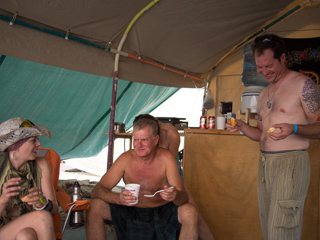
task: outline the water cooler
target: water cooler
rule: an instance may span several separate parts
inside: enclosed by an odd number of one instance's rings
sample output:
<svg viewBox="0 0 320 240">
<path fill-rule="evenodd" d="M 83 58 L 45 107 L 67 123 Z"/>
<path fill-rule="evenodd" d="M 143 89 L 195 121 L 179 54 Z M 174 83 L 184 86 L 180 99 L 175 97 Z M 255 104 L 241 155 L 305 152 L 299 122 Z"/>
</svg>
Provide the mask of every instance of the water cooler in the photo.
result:
<svg viewBox="0 0 320 240">
<path fill-rule="evenodd" d="M 241 99 L 241 113 L 245 113 L 247 108 L 250 108 L 251 113 L 258 113 L 258 100 L 259 94 L 263 88 L 269 84 L 262 75 L 257 72 L 257 69 L 254 56 L 252 53 L 251 48 L 252 43 L 247 43 L 243 48 L 243 54 L 244 60 L 242 78 L 241 80 L 243 85 L 248 88 L 243 92 Z"/>
</svg>

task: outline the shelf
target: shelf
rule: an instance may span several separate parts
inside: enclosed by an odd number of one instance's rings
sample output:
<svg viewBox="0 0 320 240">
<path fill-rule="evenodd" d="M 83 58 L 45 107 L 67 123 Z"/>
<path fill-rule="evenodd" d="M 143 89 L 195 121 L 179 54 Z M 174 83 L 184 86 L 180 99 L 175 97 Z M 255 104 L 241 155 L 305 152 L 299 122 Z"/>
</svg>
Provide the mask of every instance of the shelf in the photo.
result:
<svg viewBox="0 0 320 240">
<path fill-rule="evenodd" d="M 132 137 L 132 133 L 114 133 L 115 138 L 131 138 Z M 109 135 L 109 132 L 107 132 L 103 134 L 108 135 Z"/>
<path fill-rule="evenodd" d="M 228 135 L 240 135 L 240 133 L 239 131 L 235 132 L 232 133 L 227 130 L 208 129 L 194 128 L 187 128 L 183 130 L 185 133 L 198 134 L 211 134 Z"/>
<path fill-rule="evenodd" d="M 133 133 L 114 133 L 115 138 L 131 138 Z M 178 131 L 180 136 L 184 136 L 184 132 L 182 132 Z M 103 134 L 108 135 L 109 135 L 109 132 L 107 132 Z"/>
</svg>

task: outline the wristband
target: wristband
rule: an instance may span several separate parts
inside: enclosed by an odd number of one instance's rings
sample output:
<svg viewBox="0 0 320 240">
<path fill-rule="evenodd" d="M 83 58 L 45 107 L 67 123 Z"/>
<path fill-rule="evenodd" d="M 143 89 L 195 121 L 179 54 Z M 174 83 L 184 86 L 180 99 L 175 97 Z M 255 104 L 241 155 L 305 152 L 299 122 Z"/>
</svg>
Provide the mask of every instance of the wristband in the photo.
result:
<svg viewBox="0 0 320 240">
<path fill-rule="evenodd" d="M 44 210 L 48 210 L 50 213 L 53 207 L 51 200 L 48 200 L 48 202 L 45 208 L 44 209 Z"/>
<path fill-rule="evenodd" d="M 292 134 L 293 135 L 297 133 L 298 127 L 296 124 L 293 124 L 294 128 L 294 130 Z"/>
</svg>

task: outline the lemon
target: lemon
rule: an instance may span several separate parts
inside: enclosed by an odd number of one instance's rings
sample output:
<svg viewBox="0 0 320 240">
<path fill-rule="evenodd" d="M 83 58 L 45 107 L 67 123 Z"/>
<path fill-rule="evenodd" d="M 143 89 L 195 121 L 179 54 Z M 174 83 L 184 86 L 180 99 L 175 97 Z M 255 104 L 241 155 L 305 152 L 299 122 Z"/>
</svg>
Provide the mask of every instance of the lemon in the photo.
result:
<svg viewBox="0 0 320 240">
<path fill-rule="evenodd" d="M 276 129 L 277 128 L 271 127 L 270 127 L 268 131 L 268 133 L 273 133 Z"/>
<path fill-rule="evenodd" d="M 230 120 L 230 121 L 232 125 L 233 126 L 237 125 L 235 123 L 235 119 L 232 117 Z"/>
</svg>

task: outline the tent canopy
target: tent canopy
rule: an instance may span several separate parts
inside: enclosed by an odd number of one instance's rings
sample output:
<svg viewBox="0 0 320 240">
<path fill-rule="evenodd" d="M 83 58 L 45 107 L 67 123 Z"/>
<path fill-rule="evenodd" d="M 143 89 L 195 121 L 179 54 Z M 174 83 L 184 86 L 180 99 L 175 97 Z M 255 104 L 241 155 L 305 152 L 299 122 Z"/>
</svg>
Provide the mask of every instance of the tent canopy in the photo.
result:
<svg viewBox="0 0 320 240">
<path fill-rule="evenodd" d="M 54 148 L 63 158 L 86 157 L 97 154 L 108 142 L 108 137 L 104 134 L 109 128 L 112 82 L 116 50 L 130 22 L 140 10 L 149 4 L 152 0 L 90 0 L 40 0 L 0 0 L 0 82 L 1 108 L 0 123 L 12 117 L 25 117 L 35 122 L 49 127 L 53 133 L 53 139 L 41 139 L 44 146 Z M 243 45 L 271 26 L 276 30 L 279 22 L 293 21 L 288 30 L 307 27 L 314 29 L 314 22 L 319 32 L 319 4 L 311 2 L 313 14 L 304 13 L 305 2 L 301 0 L 238 0 L 227 0 L 223 1 L 211 0 L 155 0 L 156 4 L 139 17 L 131 28 L 122 48 L 119 65 L 118 84 L 117 105 L 115 121 L 123 122 L 130 127 L 135 116 L 141 113 L 149 112 L 165 100 L 181 87 L 203 87 L 212 78 L 219 75 L 230 75 L 241 72 L 242 65 L 238 63 L 242 57 L 241 49 Z M 207 74 L 213 69 L 213 74 Z"/>
<path fill-rule="evenodd" d="M 122 51 L 154 63 L 161 64 L 165 67 L 156 67 L 139 61 L 124 57 L 120 57 L 119 72 L 119 78 L 130 81 L 164 86 L 181 87 L 190 87 L 203 86 L 203 81 L 188 77 L 189 74 L 203 79 L 210 70 L 227 54 L 236 46 L 249 36 L 257 32 L 269 21 L 281 16 L 300 4 L 302 0 L 267 0 L 245 0 L 240 1 L 230 0 L 225 1 L 209 0 L 161 0 L 151 8 L 141 15 L 132 27 L 123 46 Z M 109 0 L 94 0 L 90 1 L 82 0 L 47 0 L 43 1 L 31 0 L 0 0 L 0 39 L 1 43 L 0 50 L 1 54 L 67 69 L 103 76 L 112 77 L 114 62 L 114 54 L 105 49 L 116 49 L 128 25 L 138 12 L 153 1 L 147 0 L 123 0 L 119 1 Z M 162 68 L 171 68 L 183 74 L 173 73 Z M 12 18 L 16 19 L 14 25 L 8 25 Z M 64 40 L 67 35 L 70 40 Z"/>
</svg>

